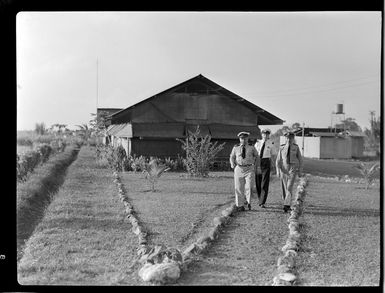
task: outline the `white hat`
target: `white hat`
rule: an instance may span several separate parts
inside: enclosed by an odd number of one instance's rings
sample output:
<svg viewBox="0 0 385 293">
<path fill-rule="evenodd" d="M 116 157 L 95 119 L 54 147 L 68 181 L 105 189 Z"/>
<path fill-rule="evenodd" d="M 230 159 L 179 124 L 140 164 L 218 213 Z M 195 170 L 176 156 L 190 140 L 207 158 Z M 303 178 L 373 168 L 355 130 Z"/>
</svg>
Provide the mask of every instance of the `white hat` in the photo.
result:
<svg viewBox="0 0 385 293">
<path fill-rule="evenodd" d="M 269 128 L 265 128 L 263 129 L 262 129 L 261 133 L 269 133 L 270 135 L 271 131 Z"/>
<path fill-rule="evenodd" d="M 247 132 L 241 131 L 243 132 L 238 133 L 237 137 L 238 135 L 238 137 L 245 136 L 249 136 L 250 134 L 251 133 Z"/>
</svg>

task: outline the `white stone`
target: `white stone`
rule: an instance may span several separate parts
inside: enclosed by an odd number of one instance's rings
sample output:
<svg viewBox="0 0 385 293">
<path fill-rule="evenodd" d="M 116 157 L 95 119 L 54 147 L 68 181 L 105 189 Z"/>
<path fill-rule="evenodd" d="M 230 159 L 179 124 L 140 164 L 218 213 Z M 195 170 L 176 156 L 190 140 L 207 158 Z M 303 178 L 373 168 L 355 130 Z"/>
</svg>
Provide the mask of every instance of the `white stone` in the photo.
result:
<svg viewBox="0 0 385 293">
<path fill-rule="evenodd" d="M 297 252 L 294 250 L 286 250 L 285 255 L 286 256 L 296 257 L 297 256 Z"/>
<path fill-rule="evenodd" d="M 175 282 L 179 278 L 181 273 L 180 268 L 178 264 L 174 262 L 165 262 L 167 263 L 153 264 L 146 263 L 139 271 L 139 276 L 146 282 L 155 282 L 162 283 Z"/>
<path fill-rule="evenodd" d="M 229 217 L 231 215 L 231 211 L 230 211 L 227 209 L 226 209 L 221 212 L 222 216 L 227 217 Z"/>
<path fill-rule="evenodd" d="M 291 273 L 282 273 L 278 275 L 279 279 L 290 282 L 292 282 L 298 278 L 293 274 Z"/>
</svg>

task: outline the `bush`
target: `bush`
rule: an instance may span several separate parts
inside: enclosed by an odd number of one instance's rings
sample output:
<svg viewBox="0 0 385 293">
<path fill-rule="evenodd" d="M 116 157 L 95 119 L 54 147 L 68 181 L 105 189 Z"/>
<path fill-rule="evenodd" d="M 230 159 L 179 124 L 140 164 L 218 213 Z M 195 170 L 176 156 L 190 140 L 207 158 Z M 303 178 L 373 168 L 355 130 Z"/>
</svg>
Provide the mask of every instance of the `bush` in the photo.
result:
<svg viewBox="0 0 385 293">
<path fill-rule="evenodd" d="M 40 164 L 46 163 L 51 156 L 56 153 L 64 152 L 66 145 L 65 141 L 59 140 L 54 140 L 49 143 L 43 143 L 37 144 L 33 150 L 28 151 L 21 155 L 17 154 L 17 173 L 16 171 L 17 182 L 21 181 L 25 181 L 30 173 Z"/>
<path fill-rule="evenodd" d="M 165 166 L 166 166 L 172 171 L 176 171 L 178 166 L 178 162 L 176 160 L 172 160 L 172 159 L 168 157 L 169 158 L 165 158 L 164 162 Z"/>
<path fill-rule="evenodd" d="M 24 137 L 21 137 L 17 138 L 17 145 L 24 146 L 28 146 L 32 147 L 33 146 L 33 142 L 32 139 Z"/>
<path fill-rule="evenodd" d="M 224 147 L 225 143 L 218 145 L 217 146 L 217 142 L 211 144 L 211 136 L 207 134 L 204 138 L 200 134 L 199 125 L 194 133 L 190 131 L 188 135 L 185 140 L 176 139 L 182 143 L 182 148 L 186 153 L 186 157 L 183 161 L 188 173 L 192 176 L 207 177 L 209 172 L 210 166 L 213 163 L 216 156 Z"/>
<path fill-rule="evenodd" d="M 367 190 L 370 186 L 376 174 L 380 167 L 380 163 L 376 163 L 370 166 L 365 164 L 361 162 L 361 163 L 355 166 L 354 167 L 358 170 L 359 170 L 364 179 L 366 183 L 365 189 L 366 188 Z"/>
<path fill-rule="evenodd" d="M 143 156 L 136 157 L 135 154 L 132 158 L 131 167 L 134 172 L 140 171 L 144 171 L 146 166 L 146 158 Z"/>
</svg>

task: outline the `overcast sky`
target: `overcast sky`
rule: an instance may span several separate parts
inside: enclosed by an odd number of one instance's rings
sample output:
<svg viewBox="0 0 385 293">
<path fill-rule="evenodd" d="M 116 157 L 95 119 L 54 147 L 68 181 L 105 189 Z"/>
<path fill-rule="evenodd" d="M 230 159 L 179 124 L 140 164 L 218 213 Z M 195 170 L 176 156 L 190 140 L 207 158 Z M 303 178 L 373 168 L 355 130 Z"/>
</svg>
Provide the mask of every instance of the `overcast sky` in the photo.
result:
<svg viewBox="0 0 385 293">
<path fill-rule="evenodd" d="M 298 121 L 310 127 L 328 127 L 337 104 L 344 104 L 345 116 L 354 118 L 362 128 L 369 127 L 369 111 L 373 110 L 380 115 L 381 12 L 151 12 L 21 12 L 17 16 L 17 130 L 33 130 L 36 122 L 44 122 L 48 127 L 55 123 L 67 124 L 70 129 L 78 129 L 75 125 L 86 123 L 91 119 L 90 113 L 95 113 L 96 106 L 125 108 L 197 75 L 201 74 L 213 81 L 284 120 L 286 126 Z M 98 91 L 97 86 L 97 59 L 99 60 Z"/>
</svg>

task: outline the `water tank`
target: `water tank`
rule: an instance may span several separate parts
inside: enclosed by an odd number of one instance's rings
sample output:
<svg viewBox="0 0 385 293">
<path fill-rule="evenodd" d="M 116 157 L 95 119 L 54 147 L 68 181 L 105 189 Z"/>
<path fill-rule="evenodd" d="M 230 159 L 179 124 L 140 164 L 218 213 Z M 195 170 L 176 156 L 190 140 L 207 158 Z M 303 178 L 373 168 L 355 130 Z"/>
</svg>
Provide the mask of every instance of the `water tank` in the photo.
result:
<svg viewBox="0 0 385 293">
<path fill-rule="evenodd" d="M 337 104 L 336 106 L 336 110 L 335 114 L 344 114 L 343 109 L 343 104 Z"/>
</svg>

